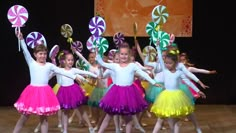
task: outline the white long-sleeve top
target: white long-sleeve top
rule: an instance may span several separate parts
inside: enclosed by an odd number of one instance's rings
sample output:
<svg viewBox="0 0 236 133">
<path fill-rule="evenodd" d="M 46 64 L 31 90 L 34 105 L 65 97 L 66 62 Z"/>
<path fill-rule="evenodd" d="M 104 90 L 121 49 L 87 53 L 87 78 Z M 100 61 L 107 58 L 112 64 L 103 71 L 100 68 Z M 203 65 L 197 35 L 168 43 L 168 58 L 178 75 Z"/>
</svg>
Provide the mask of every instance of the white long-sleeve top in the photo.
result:
<svg viewBox="0 0 236 133">
<path fill-rule="evenodd" d="M 97 75 L 93 73 L 86 71 L 81 70 L 76 68 L 72 68 L 69 70 L 67 70 L 63 68 L 60 69 L 64 69 L 63 70 L 75 75 L 81 74 L 84 75 L 88 75 L 92 77 L 97 78 Z M 57 75 L 57 76 L 60 80 L 60 85 L 63 86 L 69 86 L 74 84 L 74 80 L 72 79 L 61 75 Z"/>
<path fill-rule="evenodd" d="M 48 62 L 47 62 L 43 65 L 41 65 L 34 60 L 31 55 L 27 48 L 26 44 L 24 40 L 21 40 L 20 43 L 22 50 L 23 48 L 23 53 L 29 68 L 30 74 L 30 84 L 36 86 L 43 86 L 48 85 L 48 83 L 50 76 L 51 73 L 55 73 L 63 75 L 68 77 L 74 80 L 76 77 L 76 75 L 74 75 L 62 70 L 53 64 Z"/>
<path fill-rule="evenodd" d="M 105 67 L 114 71 L 115 75 L 115 79 L 114 83 L 117 85 L 124 86 L 128 86 L 132 85 L 134 80 L 134 76 L 135 72 L 137 73 L 152 84 L 155 84 L 155 81 L 151 78 L 150 78 L 148 74 L 144 72 L 134 63 L 130 63 L 125 67 L 121 67 L 119 64 L 115 63 L 107 63 L 103 62 L 103 61 L 100 55 L 98 55 L 97 54 L 96 59 L 101 66 Z"/>
<path fill-rule="evenodd" d="M 211 72 L 209 70 L 196 68 L 197 67 L 188 67 L 188 70 L 193 73 L 198 73 L 209 74 Z"/>
<path fill-rule="evenodd" d="M 103 74 L 103 78 L 108 78 L 110 76 L 114 84 L 115 80 L 115 75 L 114 71 L 110 70 L 111 69 L 106 69 L 104 73 Z"/>
<path fill-rule="evenodd" d="M 179 69 L 175 69 L 177 70 L 174 72 L 169 71 L 165 66 L 164 62 L 161 55 L 161 50 L 159 46 L 157 48 L 158 55 L 158 59 L 161 65 L 162 71 L 163 69 L 164 79 L 164 83 L 165 89 L 170 90 L 175 90 L 179 89 L 179 87 L 182 79 L 186 84 L 187 85 L 192 88 L 197 92 L 199 92 L 199 89 L 191 82 L 189 80 L 185 75 L 184 72 Z"/>
</svg>

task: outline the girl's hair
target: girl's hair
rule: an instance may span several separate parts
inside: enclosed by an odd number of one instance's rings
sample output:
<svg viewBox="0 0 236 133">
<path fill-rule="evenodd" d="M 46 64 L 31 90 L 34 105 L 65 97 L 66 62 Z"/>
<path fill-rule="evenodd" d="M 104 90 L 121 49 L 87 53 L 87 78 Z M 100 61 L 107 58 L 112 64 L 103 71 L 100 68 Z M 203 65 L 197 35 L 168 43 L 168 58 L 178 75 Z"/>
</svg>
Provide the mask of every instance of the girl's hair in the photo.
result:
<svg viewBox="0 0 236 133">
<path fill-rule="evenodd" d="M 70 54 L 70 52 L 66 50 L 63 50 L 59 52 L 58 56 L 58 60 L 62 68 L 63 66 L 64 68 L 64 63 L 66 55 Z"/>
<path fill-rule="evenodd" d="M 118 50 L 119 52 L 121 48 L 126 48 L 130 50 L 129 44 L 126 42 L 124 42 L 120 44 Z"/>
<path fill-rule="evenodd" d="M 169 50 L 167 53 L 166 58 L 170 58 L 172 60 L 177 64 L 179 60 L 178 59 L 178 54 L 179 54 L 177 50 Z"/>
<path fill-rule="evenodd" d="M 48 50 L 46 46 L 42 44 L 38 45 L 36 45 L 33 50 L 34 53 L 37 53 L 41 51 L 44 51 L 48 52 Z"/>
<path fill-rule="evenodd" d="M 188 53 L 181 53 L 179 57 L 184 57 L 186 60 L 186 62 L 184 62 L 184 65 L 188 66 L 186 67 L 191 67 L 195 65 L 191 63 L 190 62 L 189 58 L 187 54 Z"/>
</svg>

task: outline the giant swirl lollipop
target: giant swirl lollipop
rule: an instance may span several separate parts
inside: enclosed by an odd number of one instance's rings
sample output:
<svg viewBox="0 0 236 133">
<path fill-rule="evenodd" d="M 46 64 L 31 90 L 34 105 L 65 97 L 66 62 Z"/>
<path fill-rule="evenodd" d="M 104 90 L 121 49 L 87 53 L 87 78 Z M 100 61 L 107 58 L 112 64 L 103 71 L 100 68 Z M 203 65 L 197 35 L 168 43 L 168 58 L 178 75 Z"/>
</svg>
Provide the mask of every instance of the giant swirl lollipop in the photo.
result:
<svg viewBox="0 0 236 133">
<path fill-rule="evenodd" d="M 116 32 L 118 33 L 115 33 L 113 37 L 113 41 L 118 49 L 119 45 L 123 43 L 125 39 L 124 36 L 125 35 L 120 32 Z"/>
<path fill-rule="evenodd" d="M 76 41 L 71 44 L 72 46 L 73 47 L 74 47 L 76 51 L 81 52 L 82 52 L 83 48 L 83 45 L 81 41 Z"/>
<path fill-rule="evenodd" d="M 107 50 L 109 46 L 107 39 L 103 37 L 100 37 L 98 41 L 99 42 L 95 42 L 99 44 L 97 44 L 98 48 L 98 51 L 100 55 L 103 55 Z"/>
<path fill-rule="evenodd" d="M 12 27 L 15 27 L 15 32 L 19 31 L 20 33 L 21 31 L 20 32 L 20 27 L 21 27 L 25 24 L 28 19 L 28 12 L 25 7 L 24 7 L 20 5 L 15 5 L 11 7 L 8 11 L 7 15 L 8 19 L 12 25 Z M 18 40 L 18 46 L 20 52 L 20 40 Z"/>
<path fill-rule="evenodd" d="M 34 47 L 38 45 L 43 44 L 47 47 L 46 39 L 44 37 L 41 33 L 37 32 L 32 32 L 28 34 L 26 38 L 26 43 L 29 47 L 33 49 Z"/>
<path fill-rule="evenodd" d="M 154 62 L 157 56 L 157 52 L 155 48 L 151 46 L 145 46 L 142 52 L 144 56 L 150 55 L 149 56 L 149 61 L 153 62 L 153 60 Z"/>
<path fill-rule="evenodd" d="M 155 46 L 158 39 L 160 42 L 160 48 L 162 49 L 166 49 L 167 45 L 168 46 L 170 39 L 170 38 L 169 34 L 163 31 L 159 31 L 155 33 L 156 34 L 152 36 L 152 39 Z"/>
<path fill-rule="evenodd" d="M 166 23 L 167 20 L 169 16 L 169 14 L 168 14 L 166 6 L 160 5 L 159 5 L 155 7 L 152 12 L 152 18 L 153 22 L 154 22 L 159 25 L 161 25 L 165 23 Z"/>
<path fill-rule="evenodd" d="M 101 36 L 104 32 L 106 28 L 106 24 L 104 19 L 102 17 L 96 16 L 92 18 L 89 23 L 89 29 L 92 35 L 95 35 L 93 36 L 97 37 Z"/>
<path fill-rule="evenodd" d="M 67 42 L 69 42 L 71 44 L 73 41 L 71 37 L 73 33 L 73 31 L 72 27 L 68 24 L 63 24 L 61 27 L 61 35 L 66 38 L 67 38 Z"/>
</svg>

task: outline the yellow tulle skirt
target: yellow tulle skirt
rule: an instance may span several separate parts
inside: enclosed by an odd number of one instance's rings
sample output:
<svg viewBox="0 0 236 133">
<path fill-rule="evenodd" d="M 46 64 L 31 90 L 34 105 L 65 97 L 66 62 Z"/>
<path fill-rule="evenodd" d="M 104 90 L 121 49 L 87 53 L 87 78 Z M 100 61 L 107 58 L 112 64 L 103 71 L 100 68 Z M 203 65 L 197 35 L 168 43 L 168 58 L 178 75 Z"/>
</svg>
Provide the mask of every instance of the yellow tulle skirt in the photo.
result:
<svg viewBox="0 0 236 133">
<path fill-rule="evenodd" d="M 60 85 L 59 84 L 55 84 L 53 88 L 53 91 L 56 95 L 58 91 L 60 87 Z"/>
<path fill-rule="evenodd" d="M 82 86 L 81 84 L 81 88 L 83 88 L 85 90 L 86 94 L 86 96 L 90 96 L 95 87 L 95 86 L 92 85 L 86 82 L 84 82 Z"/>
<path fill-rule="evenodd" d="M 186 94 L 181 90 L 164 90 L 164 91 L 160 93 L 160 94 L 156 99 L 152 107 L 151 108 L 151 112 L 153 112 L 157 117 L 164 118 L 169 118 L 185 116 L 193 112 L 195 108 L 194 109 L 194 105 Z"/>
<path fill-rule="evenodd" d="M 149 87 L 150 83 L 148 81 L 142 80 L 141 83 L 142 86 L 145 90 Z"/>
</svg>

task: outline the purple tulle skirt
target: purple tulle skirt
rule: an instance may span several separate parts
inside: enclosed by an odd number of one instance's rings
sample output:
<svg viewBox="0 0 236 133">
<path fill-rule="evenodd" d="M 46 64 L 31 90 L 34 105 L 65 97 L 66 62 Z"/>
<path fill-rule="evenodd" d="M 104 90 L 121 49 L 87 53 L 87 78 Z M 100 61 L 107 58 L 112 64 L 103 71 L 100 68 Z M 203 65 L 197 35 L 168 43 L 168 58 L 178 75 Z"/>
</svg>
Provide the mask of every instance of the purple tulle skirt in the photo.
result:
<svg viewBox="0 0 236 133">
<path fill-rule="evenodd" d="M 81 105 L 87 104 L 88 97 L 85 95 L 85 91 L 77 84 L 76 83 L 70 86 L 60 86 L 59 91 L 58 89 L 57 97 L 61 107 L 61 109 L 73 109 L 77 108 Z"/>
<path fill-rule="evenodd" d="M 125 86 L 119 86 L 114 84 L 106 94 L 100 101 L 99 106 L 107 113 L 113 115 L 133 115 L 137 113 L 141 112 L 146 109 L 148 105 L 146 101 L 144 99 L 135 85 Z"/>
<path fill-rule="evenodd" d="M 28 115 L 32 114 L 37 115 L 44 115 L 48 116 L 51 115 L 56 114 L 59 109 L 60 111 L 60 106 L 56 96 L 52 90 L 53 89 L 49 86 L 36 86 L 28 85 L 21 94 L 17 101 L 15 102 L 14 106 L 20 113 Z"/>
</svg>

